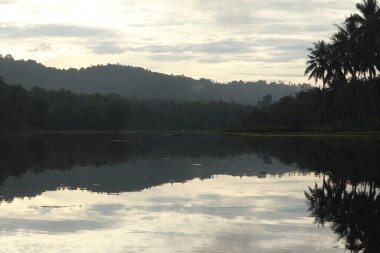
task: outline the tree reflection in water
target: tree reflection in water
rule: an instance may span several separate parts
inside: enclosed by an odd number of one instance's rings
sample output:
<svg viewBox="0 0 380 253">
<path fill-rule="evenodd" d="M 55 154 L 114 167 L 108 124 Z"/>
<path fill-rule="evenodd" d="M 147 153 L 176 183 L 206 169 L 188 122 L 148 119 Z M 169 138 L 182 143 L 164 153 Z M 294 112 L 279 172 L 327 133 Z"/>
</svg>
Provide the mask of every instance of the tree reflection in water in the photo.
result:
<svg viewBox="0 0 380 253">
<path fill-rule="evenodd" d="M 33 197 L 47 191 L 53 191 L 63 186 L 75 189 L 79 188 L 95 192 L 112 193 L 141 191 L 145 189 L 173 182 L 184 182 L 197 178 L 204 179 L 219 175 L 243 176 L 280 175 L 297 171 L 308 173 L 312 172 L 323 176 L 322 184 L 313 186 L 305 193 L 311 214 L 319 225 L 331 224 L 334 231 L 346 244 L 346 248 L 354 252 L 380 252 L 380 169 L 380 141 L 376 139 L 350 138 L 275 138 L 256 137 L 250 138 L 207 135 L 186 134 L 180 138 L 174 138 L 169 135 L 153 133 L 148 134 L 92 133 L 80 134 L 58 133 L 48 134 L 0 134 L 0 201 L 12 202 L 15 198 Z M 201 160 L 208 166 L 198 167 L 192 166 L 192 159 L 197 162 Z M 258 157 L 264 161 L 253 165 L 251 155 Z M 263 164 L 271 164 L 275 159 L 279 162 L 266 167 L 266 171 L 262 169 Z M 25 181 L 6 181 L 12 178 L 22 179 L 26 174 Z M 238 160 L 242 160 L 239 166 L 230 166 Z M 142 166 L 139 162 L 152 161 Z M 40 176 L 33 177 L 32 173 Z"/>
<path fill-rule="evenodd" d="M 354 184 L 349 181 L 336 179 L 332 176 L 323 174 L 323 178 L 322 185 L 315 184 L 314 188 L 309 186 L 309 190 L 305 193 L 309 207 L 310 215 L 315 218 L 315 222 L 320 225 L 330 224 L 332 229 L 345 244 L 347 250 L 354 252 L 373 253 L 380 252 L 380 194 L 374 182 L 366 182 Z"/>
</svg>

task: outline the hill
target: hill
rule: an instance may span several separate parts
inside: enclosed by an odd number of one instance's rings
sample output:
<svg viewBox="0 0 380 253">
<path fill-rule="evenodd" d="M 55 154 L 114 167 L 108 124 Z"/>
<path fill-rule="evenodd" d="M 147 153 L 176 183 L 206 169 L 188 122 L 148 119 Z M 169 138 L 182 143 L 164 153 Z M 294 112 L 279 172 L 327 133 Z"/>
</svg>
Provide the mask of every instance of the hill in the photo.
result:
<svg viewBox="0 0 380 253">
<path fill-rule="evenodd" d="M 116 64 L 100 65 L 77 69 L 72 68 L 68 69 L 59 69 L 45 66 L 32 60 L 14 60 L 12 56 L 8 55 L 4 57 L 0 56 L 0 74 L 7 83 L 14 84 L 20 84 L 29 89 L 36 86 L 43 88 L 54 90 L 65 89 L 78 93 L 92 94 L 95 93 L 105 94 L 112 93 L 127 97 L 133 97 L 139 99 L 146 99 L 150 98 L 176 100 L 179 101 L 198 101 L 202 102 L 219 101 L 233 102 L 245 104 L 255 104 L 267 95 L 271 95 L 274 101 L 286 96 L 311 87 L 307 84 L 288 85 L 281 82 L 277 83 L 268 83 L 264 81 L 250 82 L 236 81 L 225 84 L 216 83 L 208 79 L 201 79 L 197 80 L 190 77 L 170 75 L 154 72 L 141 68 Z"/>
</svg>

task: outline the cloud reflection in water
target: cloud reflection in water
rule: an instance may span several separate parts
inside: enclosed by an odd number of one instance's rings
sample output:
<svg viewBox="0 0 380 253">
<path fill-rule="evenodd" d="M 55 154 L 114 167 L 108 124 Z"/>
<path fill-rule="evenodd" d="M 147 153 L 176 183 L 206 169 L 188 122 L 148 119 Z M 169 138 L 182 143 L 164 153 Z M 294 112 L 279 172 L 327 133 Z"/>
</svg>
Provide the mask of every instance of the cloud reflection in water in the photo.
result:
<svg viewBox="0 0 380 253">
<path fill-rule="evenodd" d="M 341 244 L 336 242 L 336 237 L 330 230 L 315 226 L 312 218 L 308 217 L 307 206 L 304 196 L 304 190 L 319 179 L 312 175 L 294 175 L 290 176 L 260 178 L 246 177 L 218 176 L 208 180 L 195 179 L 185 183 L 166 184 L 138 192 L 123 193 L 118 195 L 109 195 L 80 190 L 68 190 L 48 191 L 37 197 L 26 199 L 16 199 L 10 203 L 2 203 L 0 216 L 1 252 L 157 252 L 271 252 L 344 252 Z"/>
</svg>

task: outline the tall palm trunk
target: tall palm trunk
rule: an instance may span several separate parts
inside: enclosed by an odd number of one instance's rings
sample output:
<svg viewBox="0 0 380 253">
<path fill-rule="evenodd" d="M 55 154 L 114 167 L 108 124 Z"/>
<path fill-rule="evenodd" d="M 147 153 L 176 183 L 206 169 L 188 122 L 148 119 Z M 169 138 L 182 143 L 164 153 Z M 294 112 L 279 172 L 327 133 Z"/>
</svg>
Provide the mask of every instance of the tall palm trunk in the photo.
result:
<svg viewBox="0 0 380 253">
<path fill-rule="evenodd" d="M 327 119 L 327 93 L 325 89 L 323 88 L 322 92 L 323 106 L 324 123 L 325 126 L 327 126 L 327 122 L 328 124 Z"/>
</svg>

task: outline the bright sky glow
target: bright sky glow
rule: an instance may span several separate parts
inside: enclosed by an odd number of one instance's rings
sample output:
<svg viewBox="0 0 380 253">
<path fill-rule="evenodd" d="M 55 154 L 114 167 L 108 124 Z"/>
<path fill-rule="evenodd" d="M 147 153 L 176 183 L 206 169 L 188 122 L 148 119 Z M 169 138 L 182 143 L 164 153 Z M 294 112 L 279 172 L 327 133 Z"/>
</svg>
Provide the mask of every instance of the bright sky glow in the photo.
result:
<svg viewBox="0 0 380 253">
<path fill-rule="evenodd" d="M 355 3 L 359 0 L 269 0 L 265 1 L 253 0 L 191 0 L 179 1 L 165 0 L 159 1 L 145 0 L 0 0 L 0 39 L 1 54 L 11 54 L 17 59 L 34 59 L 46 65 L 62 68 L 83 67 L 100 64 L 117 63 L 148 68 L 159 72 L 188 75 L 197 78 L 204 77 L 223 82 L 234 80 L 256 80 L 306 82 L 307 78 L 303 76 L 307 52 L 306 49 L 319 39 L 328 39 L 335 30 L 334 24 L 339 24 L 351 13 L 355 12 Z"/>
</svg>

